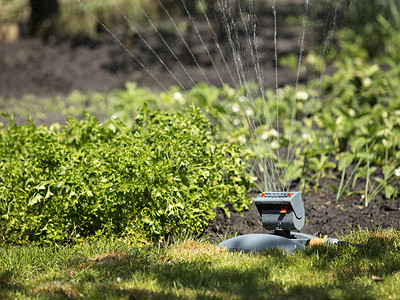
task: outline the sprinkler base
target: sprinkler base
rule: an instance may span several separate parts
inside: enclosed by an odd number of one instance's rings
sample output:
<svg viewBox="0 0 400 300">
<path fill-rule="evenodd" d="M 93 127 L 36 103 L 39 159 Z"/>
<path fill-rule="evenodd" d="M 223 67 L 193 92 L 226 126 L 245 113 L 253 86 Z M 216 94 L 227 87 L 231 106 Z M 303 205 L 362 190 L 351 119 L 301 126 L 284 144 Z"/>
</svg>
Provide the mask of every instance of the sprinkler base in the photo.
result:
<svg viewBox="0 0 400 300">
<path fill-rule="evenodd" d="M 291 252 L 298 250 L 303 250 L 307 247 L 310 240 L 318 237 L 312 235 L 294 232 L 290 232 L 290 237 L 284 237 L 280 235 L 274 234 L 249 234 L 235 237 L 221 242 L 218 246 L 227 248 L 229 252 L 230 251 L 241 251 L 246 253 L 254 251 L 258 252 L 274 248 L 281 248 Z"/>
</svg>

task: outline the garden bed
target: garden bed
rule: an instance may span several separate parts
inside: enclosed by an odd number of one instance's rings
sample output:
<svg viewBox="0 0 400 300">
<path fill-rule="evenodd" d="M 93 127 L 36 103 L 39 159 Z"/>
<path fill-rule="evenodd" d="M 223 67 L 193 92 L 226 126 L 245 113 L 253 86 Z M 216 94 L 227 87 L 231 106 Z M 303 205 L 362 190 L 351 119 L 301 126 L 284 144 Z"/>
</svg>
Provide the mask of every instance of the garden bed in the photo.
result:
<svg viewBox="0 0 400 300">
<path fill-rule="evenodd" d="M 65 96 L 76 89 L 83 92 L 96 91 L 101 92 L 123 87 L 127 81 L 135 81 L 140 86 L 154 87 L 158 85 L 142 70 L 127 71 L 124 61 L 125 53 L 119 47 L 112 38 L 106 38 L 102 41 L 95 41 L 82 36 L 73 39 L 47 44 L 35 39 L 21 40 L 9 45 L 0 45 L 0 66 L 2 70 L 1 77 L 2 87 L 0 91 L 0 96 L 7 98 L 20 98 L 26 94 L 32 94 L 40 98 L 44 97 Z M 323 188 L 315 192 L 310 192 L 303 196 L 306 212 L 306 224 L 302 232 L 313 234 L 334 236 L 358 227 L 371 229 L 384 228 L 400 229 L 400 203 L 398 199 L 390 200 L 378 195 L 367 208 L 361 194 L 343 195 L 339 203 L 336 202 L 336 194 L 329 186 L 331 180 L 327 178 L 321 180 L 320 184 Z M 229 219 L 222 209 L 216 208 L 217 215 L 215 219 L 211 221 L 203 233 L 212 240 L 217 241 L 221 235 L 242 234 L 258 232 L 266 232 L 262 227 L 259 214 L 253 203 L 249 211 L 242 212 L 242 216 L 228 204 L 231 214 Z M 296 53 L 298 33 L 288 28 L 280 45 L 285 51 L 280 55 Z M 149 71 L 156 76 L 163 79 L 163 84 L 168 86 L 174 83 L 167 71 L 155 62 L 149 66 Z M 279 76 L 281 85 L 293 83 L 293 72 L 288 68 L 280 67 Z M 55 122 L 64 123 L 64 115 L 52 112 L 44 116 L 42 123 L 49 125 Z M 274 87 L 274 70 L 272 62 L 266 65 L 264 70 L 267 87 Z M 204 69 L 213 84 L 218 84 L 217 80 L 210 75 L 215 72 L 205 62 Z M 138 56 L 143 57 L 147 54 L 139 44 L 135 51 L 142 49 Z M 301 77 L 301 81 L 306 81 L 312 78 L 311 74 L 307 73 Z M 182 79 L 182 84 L 188 88 L 193 84 L 187 79 Z M 228 74 L 221 71 L 223 78 L 229 83 Z M 266 47 L 264 55 L 271 54 L 272 48 Z M 188 68 L 198 75 L 197 67 L 188 66 Z M 168 61 L 168 55 L 164 58 L 167 64 L 174 64 L 173 60 Z M 24 107 L 23 98 L 17 101 Z M 266 30 L 265 35 L 271 34 L 271 30 Z M 252 197 L 256 196 L 258 192 L 253 192 Z"/>
</svg>

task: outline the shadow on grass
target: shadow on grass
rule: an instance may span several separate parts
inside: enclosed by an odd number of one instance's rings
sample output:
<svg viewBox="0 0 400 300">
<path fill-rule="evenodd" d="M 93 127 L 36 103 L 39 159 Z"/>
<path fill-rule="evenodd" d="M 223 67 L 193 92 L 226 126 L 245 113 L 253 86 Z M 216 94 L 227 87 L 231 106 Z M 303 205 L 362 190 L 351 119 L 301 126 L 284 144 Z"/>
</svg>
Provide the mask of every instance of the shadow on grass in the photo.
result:
<svg viewBox="0 0 400 300">
<path fill-rule="evenodd" d="M 367 300 L 378 299 L 371 289 L 363 286 L 357 285 L 341 284 L 334 284 L 330 286 L 318 287 L 319 286 L 308 287 L 301 284 L 293 287 L 288 290 L 285 294 L 274 297 L 276 299 L 317 299 L 348 299 L 350 300 L 359 299 Z"/>
<path fill-rule="evenodd" d="M 75 258 L 68 261 L 64 272 L 74 273 L 67 278 L 65 274 L 40 285 L 40 289 L 11 284 L 13 276 L 11 272 L 0 274 L 0 298 L 9 298 L 18 294 L 27 295 L 38 294 L 41 298 L 58 299 L 81 297 L 96 299 L 120 298 L 133 300 L 138 299 L 225 299 L 229 298 L 250 299 L 329 299 L 333 298 L 346 299 L 375 299 L 379 297 L 376 286 L 386 283 L 373 282 L 371 275 L 385 277 L 400 270 L 400 255 L 395 243 L 399 239 L 390 240 L 380 237 L 370 237 L 367 242 L 374 247 L 313 247 L 296 254 L 288 254 L 280 250 L 271 250 L 256 255 L 250 254 L 237 254 L 231 255 L 220 251 L 199 253 L 198 246 L 205 247 L 202 243 L 194 244 L 194 248 L 174 247 L 163 249 L 126 249 L 126 252 L 116 251 L 90 258 Z"/>
<path fill-rule="evenodd" d="M 317 246 L 306 250 L 305 253 L 308 256 L 318 257 L 313 266 L 314 269 L 320 271 L 328 271 L 334 268 L 336 272 L 336 277 L 341 280 L 351 280 L 355 277 L 365 274 L 374 275 L 384 277 L 400 271 L 400 254 L 394 239 L 376 236 L 372 236 L 368 238 L 368 243 L 362 246 L 355 246 L 331 247 Z"/>
<path fill-rule="evenodd" d="M 129 280 L 138 275 L 151 281 L 156 282 L 163 292 L 156 292 L 143 289 L 121 290 L 120 286 L 109 286 L 108 293 L 114 295 L 127 296 L 131 299 L 175 299 L 185 289 L 195 292 L 194 299 L 222 299 L 236 297 L 247 299 L 291 298 L 312 299 L 328 299 L 332 298 L 355 299 L 373 299 L 377 297 L 372 286 L 367 285 L 359 280 L 359 276 L 372 271 L 379 275 L 383 276 L 400 269 L 400 261 L 376 264 L 376 269 L 366 270 L 364 265 L 365 259 L 373 263 L 381 261 L 389 254 L 385 249 L 373 248 L 362 248 L 356 249 L 333 247 L 317 247 L 308 250 L 303 254 L 299 254 L 300 259 L 318 261 L 308 270 L 317 274 L 332 276 L 332 280 L 328 280 L 326 284 L 302 281 L 301 277 L 288 285 L 284 282 L 291 281 L 286 278 L 273 278 L 271 268 L 280 264 L 280 268 L 296 268 L 297 255 L 287 255 L 278 250 L 269 251 L 264 254 L 260 254 L 260 264 L 248 267 L 241 265 L 220 266 L 210 261 L 176 261 L 164 262 L 147 260 L 133 255 L 123 255 L 119 259 L 91 266 L 103 276 L 119 277 Z M 343 261 L 332 265 L 332 260 Z M 268 256 L 265 261 L 262 256 Z M 311 280 L 308 274 L 307 280 Z M 298 272 L 303 272 L 300 268 Z M 319 258 L 314 257 L 318 254 Z"/>
<path fill-rule="evenodd" d="M 25 286 L 19 283 L 17 283 L 13 282 L 14 274 L 11 270 L 7 270 L 0 273 L 0 299 L 3 299 L 12 298 L 12 295 L 19 293 L 23 294 L 27 290 Z"/>
</svg>

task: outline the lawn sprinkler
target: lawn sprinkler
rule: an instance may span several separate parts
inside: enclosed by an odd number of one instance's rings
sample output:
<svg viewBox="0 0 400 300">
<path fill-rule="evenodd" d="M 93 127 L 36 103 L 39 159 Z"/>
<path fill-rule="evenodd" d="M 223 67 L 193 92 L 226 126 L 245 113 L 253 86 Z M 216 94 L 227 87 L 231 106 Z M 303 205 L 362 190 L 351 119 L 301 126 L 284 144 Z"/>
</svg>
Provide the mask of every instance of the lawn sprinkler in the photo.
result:
<svg viewBox="0 0 400 300">
<path fill-rule="evenodd" d="M 295 232 L 291 232 L 291 230 L 301 230 L 305 222 L 305 215 L 301 192 L 266 192 L 259 195 L 254 201 L 257 208 L 262 218 L 262 223 L 264 228 L 275 231 L 270 234 L 251 234 L 239 236 L 229 239 L 220 243 L 219 246 L 227 248 L 230 251 L 241 251 L 245 252 L 258 251 L 274 248 L 282 248 L 291 252 L 304 249 L 308 246 L 319 244 L 332 244 L 345 243 L 333 238 L 326 238 L 322 239 L 312 235 Z"/>
</svg>

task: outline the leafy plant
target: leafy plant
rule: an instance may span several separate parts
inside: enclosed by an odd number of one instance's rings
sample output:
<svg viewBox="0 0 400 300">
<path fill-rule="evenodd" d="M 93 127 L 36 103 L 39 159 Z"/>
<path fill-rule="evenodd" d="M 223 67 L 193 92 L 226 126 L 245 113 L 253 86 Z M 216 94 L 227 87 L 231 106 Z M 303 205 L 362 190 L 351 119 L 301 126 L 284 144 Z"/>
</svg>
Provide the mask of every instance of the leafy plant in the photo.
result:
<svg viewBox="0 0 400 300">
<path fill-rule="evenodd" d="M 67 242 L 96 235 L 128 235 L 139 241 L 158 240 L 167 234 L 200 233 L 213 214 L 212 209 L 230 200 L 239 211 L 249 206 L 249 200 L 245 195 L 251 184 L 251 177 L 244 172 L 246 159 L 238 146 L 213 143 L 209 122 L 198 108 L 192 107 L 181 114 L 170 114 L 166 112 L 143 110 L 136 118 L 131 129 L 116 119 L 101 123 L 91 115 L 80 121 L 74 118 L 68 118 L 66 126 L 53 125 L 49 128 L 44 126 L 36 127 L 33 122 L 18 126 L 11 120 L 7 128 L 0 130 L 0 237 L 4 242 L 17 243 L 37 242 L 42 243 Z"/>
</svg>

